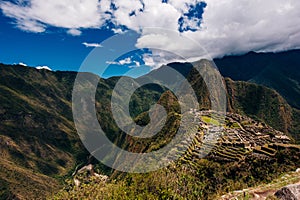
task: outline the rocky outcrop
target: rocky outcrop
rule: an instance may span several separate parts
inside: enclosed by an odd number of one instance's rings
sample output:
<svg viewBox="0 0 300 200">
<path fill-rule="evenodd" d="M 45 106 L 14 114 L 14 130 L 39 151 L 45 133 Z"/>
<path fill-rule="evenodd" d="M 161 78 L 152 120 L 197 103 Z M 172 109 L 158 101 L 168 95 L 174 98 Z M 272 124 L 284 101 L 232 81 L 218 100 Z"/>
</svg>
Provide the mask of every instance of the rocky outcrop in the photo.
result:
<svg viewBox="0 0 300 200">
<path fill-rule="evenodd" d="M 74 177 L 73 180 L 76 187 L 78 187 L 84 182 L 89 182 L 93 179 L 90 178 L 94 177 L 99 181 L 105 183 L 107 182 L 109 177 L 106 175 L 99 174 L 94 172 L 94 166 L 91 164 L 90 164 L 83 167 L 77 171 L 77 167 L 76 169 L 72 175 Z"/>
<path fill-rule="evenodd" d="M 278 199 L 283 200 L 300 200 L 300 183 L 298 184 L 289 185 L 285 187 L 284 187 L 276 192 L 275 195 Z"/>
</svg>

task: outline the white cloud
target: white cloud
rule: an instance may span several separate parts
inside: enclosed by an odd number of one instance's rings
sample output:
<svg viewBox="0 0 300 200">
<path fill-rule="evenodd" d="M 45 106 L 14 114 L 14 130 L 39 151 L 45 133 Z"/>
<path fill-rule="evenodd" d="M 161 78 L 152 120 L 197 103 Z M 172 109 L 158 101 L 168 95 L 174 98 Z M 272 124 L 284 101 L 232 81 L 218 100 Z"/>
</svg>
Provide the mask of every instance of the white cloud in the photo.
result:
<svg viewBox="0 0 300 200">
<path fill-rule="evenodd" d="M 17 64 L 19 65 L 27 67 L 26 66 L 28 65 L 22 62 L 19 63 Z"/>
<path fill-rule="evenodd" d="M 161 0 L 146 0 L 142 1 L 138 0 L 115 0 L 114 3 L 118 9 L 113 12 L 114 16 L 113 20 L 116 24 L 125 26 L 132 30 L 139 31 L 146 27 L 156 27 L 174 29 L 178 29 L 178 20 L 181 15 L 182 14 L 171 5 L 163 3 Z M 131 13 L 136 13 L 130 16 Z"/>
<path fill-rule="evenodd" d="M 131 65 L 127 67 L 132 69 L 133 68 L 137 68 L 141 66 L 141 63 L 137 61 L 133 61 L 132 65 Z"/>
<path fill-rule="evenodd" d="M 141 36 L 138 40 L 137 47 L 142 48 L 149 47 L 160 49 L 164 49 L 182 56 L 186 58 L 190 61 L 194 61 L 206 57 L 221 57 L 225 55 L 245 53 L 249 51 L 281 51 L 291 49 L 300 48 L 300 2 L 296 0 L 280 1 L 282 0 L 255 0 L 251 1 L 241 0 L 206 0 L 207 6 L 203 15 L 202 24 L 196 32 L 188 31 L 180 33 L 170 25 L 165 27 L 175 32 L 167 35 L 164 30 L 160 32 L 156 30 L 144 29 Z M 177 9 L 185 9 L 181 3 L 176 4 Z M 196 43 L 191 42 L 193 39 Z"/>
<path fill-rule="evenodd" d="M 132 62 L 131 58 L 129 57 L 127 58 L 126 58 L 122 60 L 119 61 L 120 65 L 131 64 Z"/>
<path fill-rule="evenodd" d="M 153 57 L 149 54 L 144 54 L 143 56 L 143 60 L 146 66 L 152 67 L 156 67 L 156 62 L 155 62 Z"/>
<path fill-rule="evenodd" d="M 134 61 L 135 65 L 138 67 L 142 66 L 141 65 L 141 63 L 137 61 Z"/>
<path fill-rule="evenodd" d="M 99 48 L 103 46 L 99 43 L 89 43 L 85 42 L 81 44 L 85 45 L 83 46 L 90 47 Z"/>
<path fill-rule="evenodd" d="M 300 2 L 296 0 L 280 1 L 282 0 L 251 0 L 253 1 L 240 0 L 242 1 L 234 0 L 229 1 L 225 0 L 218 1 L 214 0 L 207 0 L 207 7 L 204 12 L 203 19 L 202 30 L 193 33 L 189 32 L 185 33 L 186 36 L 194 39 L 204 46 L 212 56 L 222 56 L 225 54 L 231 54 L 247 52 L 251 50 L 260 51 L 278 51 L 300 47 L 300 15 L 299 11 L 300 7 Z M 288 6 L 288 9 L 281 10 L 287 7 L 286 5 L 294 5 L 293 8 Z"/>
<path fill-rule="evenodd" d="M 24 1 L 19 1 L 15 4 L 8 1 L 3 1 L 0 3 L 0 7 L 3 13 L 7 16 L 15 19 L 17 26 L 18 27 L 23 30 L 35 32 L 44 32 L 47 25 L 58 27 L 70 29 L 70 33 L 74 32 L 74 30 L 81 28 L 97 28 L 101 26 L 104 22 L 106 14 L 102 12 L 100 8 L 100 4 L 98 0 L 53 0 L 49 1 L 39 0 L 29 0 L 24 3 Z"/>
<path fill-rule="evenodd" d="M 108 64 L 121 65 L 127 65 L 133 63 L 133 60 L 132 62 L 131 57 L 127 57 L 127 58 L 117 61 L 109 61 L 105 62 Z"/>
<path fill-rule="evenodd" d="M 213 57 L 219 57 L 230 54 L 234 54 L 245 53 L 249 51 L 279 51 L 300 48 L 300 0 L 294 0 L 205 0 L 207 6 L 204 11 L 201 27 L 197 27 L 199 20 L 193 17 L 190 19 L 183 14 L 189 12 L 190 6 L 200 2 L 199 0 L 168 0 L 168 3 L 164 3 L 160 0 L 100 0 L 54 0 L 50 1 L 38 0 L 26 0 L 26 4 L 22 3 L 16 4 L 6 1 L 0 2 L 0 8 L 5 15 L 14 19 L 17 27 L 25 31 L 38 32 L 42 32 L 46 30 L 48 26 L 53 26 L 68 29 L 68 33 L 74 35 L 80 35 L 82 30 L 89 28 L 100 28 L 108 21 L 112 22 L 116 27 L 120 27 L 124 26 L 141 34 L 137 42 L 136 46 L 140 48 L 146 48 L 151 47 L 159 49 L 164 49 L 182 56 L 191 61 L 205 57 L 209 55 Z M 154 51 L 152 58 L 146 57 L 144 58 L 150 66 L 154 62 L 158 62 L 158 56 L 165 56 L 161 61 L 165 62 L 175 60 L 172 58 Z M 178 32 L 179 26 L 178 21 L 180 17 L 185 18 L 183 27 L 193 27 L 194 31 L 186 31 L 182 33 Z M 118 28 L 111 29 L 116 33 L 123 33 L 122 29 Z M 146 27 L 156 27 L 163 28 L 159 30 L 149 29 Z M 172 30 L 173 34 L 167 34 L 164 29 Z M 111 2 L 113 2 L 116 9 L 112 9 Z M 197 42 L 195 43 L 185 38 L 189 38 Z"/>
<path fill-rule="evenodd" d="M 129 67 L 129 68 L 140 67 L 141 65 L 142 64 L 138 61 L 134 60 L 132 60 L 132 57 L 127 57 L 127 58 L 117 61 L 107 61 L 106 63 L 110 65 L 119 65 L 121 66 L 125 65 Z"/>
<path fill-rule="evenodd" d="M 41 70 L 47 70 L 52 71 L 52 69 L 50 67 L 46 66 L 37 66 L 36 69 Z"/>
<path fill-rule="evenodd" d="M 69 34 L 73 36 L 79 36 L 83 33 L 79 30 L 77 29 L 70 29 L 66 32 Z"/>
<path fill-rule="evenodd" d="M 116 34 L 121 34 L 125 32 L 120 28 L 112 28 L 112 31 Z"/>
<path fill-rule="evenodd" d="M 142 55 L 142 58 L 146 66 L 148 66 L 152 68 L 152 69 L 156 69 L 162 66 L 172 62 L 184 62 L 188 61 L 181 57 L 176 54 L 169 52 L 157 49 L 153 49 L 152 51 L 151 49 L 151 53 L 146 53 Z"/>
</svg>

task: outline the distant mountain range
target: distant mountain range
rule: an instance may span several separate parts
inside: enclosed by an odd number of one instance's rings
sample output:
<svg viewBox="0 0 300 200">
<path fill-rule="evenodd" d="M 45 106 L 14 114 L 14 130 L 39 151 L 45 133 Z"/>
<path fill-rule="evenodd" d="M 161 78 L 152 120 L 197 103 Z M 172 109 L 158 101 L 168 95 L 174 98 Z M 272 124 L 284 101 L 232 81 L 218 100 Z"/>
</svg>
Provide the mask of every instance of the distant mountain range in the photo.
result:
<svg viewBox="0 0 300 200">
<path fill-rule="evenodd" d="M 246 81 L 264 85 L 274 89 L 284 97 L 292 107 L 300 108 L 300 50 L 293 50 L 285 52 L 277 53 L 257 53 L 251 52 L 245 55 L 237 56 L 229 56 L 219 59 L 215 59 L 214 61 L 221 73 L 224 77 L 228 77 L 236 81 Z"/>
<path fill-rule="evenodd" d="M 75 130 L 71 108 L 72 90 L 77 73 L 73 72 L 55 72 L 16 65 L 8 65 L 0 64 L 0 153 L 1 157 L 0 166 L 0 199 L 9 198 L 29 199 L 38 198 L 42 195 L 49 195 L 63 186 L 60 181 L 69 177 L 75 167 L 87 163 L 89 155 L 84 148 Z M 258 122 L 267 124 L 274 128 L 292 136 L 295 140 L 299 142 L 300 118 L 298 97 L 299 93 L 299 73 L 296 69 L 300 62 L 295 59 L 300 50 L 277 54 L 260 54 L 250 53 L 244 56 L 230 57 L 214 60 L 223 75 L 226 87 L 228 112 L 249 116 Z M 107 79 L 100 79 L 96 94 L 96 106 L 98 113 L 98 119 L 110 140 L 127 149 L 138 152 L 144 152 L 162 146 L 173 137 L 171 133 L 177 123 L 175 118 L 171 114 L 178 111 L 176 100 L 167 89 L 156 85 L 147 85 L 136 91 L 131 99 L 130 108 L 131 114 L 135 121 L 142 125 L 147 124 L 149 119 L 147 112 L 152 104 L 158 101 L 168 109 L 170 119 L 168 126 L 152 140 L 144 140 L 140 142 L 128 137 L 120 131 L 113 119 L 110 107 L 111 92 L 119 79 L 119 76 Z M 190 64 L 173 63 L 169 65 L 184 75 L 194 88 L 201 109 L 205 110 L 210 108 L 209 94 L 201 76 L 196 72 Z M 203 63 L 212 64 L 208 61 L 203 60 L 193 64 L 201 66 Z M 157 70 L 150 73 L 162 73 L 164 66 Z M 292 106 L 291 107 L 280 94 L 284 96 Z M 276 90 L 265 87 L 270 86 Z M 139 78 L 147 78 L 147 75 Z M 254 83 L 264 84 L 263 86 Z"/>
</svg>

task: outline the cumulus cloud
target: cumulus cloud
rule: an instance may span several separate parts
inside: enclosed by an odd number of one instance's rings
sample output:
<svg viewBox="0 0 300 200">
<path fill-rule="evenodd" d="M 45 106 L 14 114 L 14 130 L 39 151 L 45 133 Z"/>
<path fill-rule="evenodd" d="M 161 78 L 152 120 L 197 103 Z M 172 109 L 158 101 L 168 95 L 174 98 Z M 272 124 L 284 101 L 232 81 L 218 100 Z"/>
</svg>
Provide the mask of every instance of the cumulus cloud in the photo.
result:
<svg viewBox="0 0 300 200">
<path fill-rule="evenodd" d="M 146 0 L 142 1 L 138 0 L 115 0 L 114 3 L 117 9 L 113 13 L 113 22 L 118 25 L 122 25 L 132 30 L 138 31 L 142 30 L 146 27 L 156 27 L 172 29 L 178 29 L 178 20 L 181 15 L 179 11 L 170 4 L 162 3 L 162 0 Z"/>
<path fill-rule="evenodd" d="M 158 65 L 155 64 L 157 64 L 154 60 L 154 58 L 150 55 L 152 54 L 144 54 L 143 56 L 143 60 L 145 64 L 146 65 L 150 67 L 154 68 Z"/>
<path fill-rule="evenodd" d="M 70 29 L 66 32 L 69 34 L 73 36 L 79 36 L 83 33 L 79 30 L 77 29 Z"/>
<path fill-rule="evenodd" d="M 144 61 L 145 65 L 151 67 L 152 69 L 156 69 L 162 66 L 172 62 L 184 62 L 188 61 L 184 58 L 178 55 L 173 53 L 174 52 L 169 52 L 162 50 L 157 49 L 153 49 L 148 53 L 146 53 L 142 55 L 142 60 Z"/>
<path fill-rule="evenodd" d="M 37 66 L 36 69 L 41 70 L 45 70 L 52 71 L 52 69 L 50 67 L 46 66 Z"/>
<path fill-rule="evenodd" d="M 219 1 L 213 0 L 207 0 L 207 7 L 203 15 L 203 22 L 201 25 L 201 30 L 194 32 L 185 32 L 184 35 L 195 40 L 205 47 L 210 54 L 214 57 L 226 54 L 235 54 L 244 53 L 252 50 L 257 51 L 279 51 L 297 48 L 300 48 L 300 15 L 299 11 L 300 7 L 300 2 L 296 0 L 289 0 L 285 1 L 277 0 L 255 0 L 251 1 L 241 0 L 223 0 Z"/>
<path fill-rule="evenodd" d="M 175 29 L 170 28 L 174 33 L 166 35 L 164 31 L 159 32 L 145 29 L 138 40 L 137 45 L 140 49 L 151 46 L 153 48 L 164 49 L 179 54 L 190 61 L 194 61 L 206 57 L 221 57 L 225 55 L 245 53 L 249 51 L 282 51 L 290 49 L 300 48 L 300 14 L 298 11 L 300 7 L 300 2 L 296 0 L 283 1 L 277 0 L 255 0 L 251 1 L 239 0 L 206 0 L 207 5 L 204 11 L 199 29 L 195 31 L 185 31 L 180 33 Z M 175 7 L 179 8 L 182 6 L 177 3 Z"/>
<path fill-rule="evenodd" d="M 104 22 L 107 15 L 100 10 L 100 4 L 98 0 L 53 0 L 49 1 L 39 0 L 30 0 L 26 1 L 20 0 L 15 3 L 8 1 L 3 1 L 0 3 L 0 7 L 3 13 L 7 16 L 15 19 L 16 25 L 21 29 L 26 31 L 39 32 L 44 32 L 47 26 L 51 26 L 65 28 L 70 29 L 68 32 L 75 35 L 79 33 L 78 30 L 80 28 L 96 28 L 100 27 Z"/>
<path fill-rule="evenodd" d="M 91 43 L 83 42 L 82 44 L 87 47 L 90 47 L 99 48 L 103 46 L 99 43 Z"/>
<path fill-rule="evenodd" d="M 192 61 L 205 57 L 221 57 L 225 55 L 245 53 L 249 51 L 281 51 L 300 48 L 300 0 L 294 0 L 210 0 L 205 0 L 201 9 L 201 0 L 170 0 L 166 1 L 156 0 L 67 0 L 54 0 L 50 1 L 38 0 L 20 0 L 15 3 L 8 1 L 1 1 L 0 8 L 5 15 L 14 19 L 17 27 L 25 31 L 42 32 L 46 30 L 48 26 L 53 26 L 67 29 L 70 35 L 80 35 L 84 29 L 106 27 L 108 22 L 114 25 L 112 30 L 116 33 L 123 33 L 123 28 L 133 30 L 141 34 L 135 45 L 140 48 L 150 48 L 163 49 L 179 55 Z M 152 56 L 145 56 L 144 60 L 150 65 L 158 61 L 157 56 L 166 56 L 163 61 L 175 59 L 155 52 Z M 168 34 L 164 29 L 170 30 L 173 34 Z M 157 30 L 146 27 L 162 28 Z"/>
</svg>

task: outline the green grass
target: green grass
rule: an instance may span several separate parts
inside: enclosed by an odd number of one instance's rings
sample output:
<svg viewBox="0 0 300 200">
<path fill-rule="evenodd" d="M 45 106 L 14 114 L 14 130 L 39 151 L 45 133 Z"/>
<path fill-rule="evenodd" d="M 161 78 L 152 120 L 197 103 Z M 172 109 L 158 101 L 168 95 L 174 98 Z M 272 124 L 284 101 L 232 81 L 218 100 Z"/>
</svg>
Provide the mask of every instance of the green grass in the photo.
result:
<svg viewBox="0 0 300 200">
<path fill-rule="evenodd" d="M 252 156 L 247 157 L 242 161 L 236 161 L 221 163 L 208 159 L 202 159 L 194 160 L 187 157 L 177 162 L 166 168 L 157 171 L 144 174 L 121 174 L 122 178 L 116 178 L 105 184 L 98 183 L 94 180 L 77 188 L 73 184 L 69 185 L 66 189 L 59 192 L 54 199 L 82 199 L 86 198 L 93 199 L 173 199 L 216 199 L 230 191 L 240 190 L 246 188 L 275 180 L 284 172 L 293 171 L 300 165 L 299 152 L 295 154 L 295 150 L 290 150 L 281 155 L 279 154 L 274 157 L 278 162 L 271 162 L 267 160 L 262 160 Z M 232 158 L 233 160 L 237 159 L 224 154 L 224 157 Z M 297 162 L 292 161 L 294 156 L 297 156 Z"/>
<path fill-rule="evenodd" d="M 57 72 L 39 71 L 33 68 L 13 66 L 0 65 L 0 134 L 14 141 L 14 145 L 10 147 L 1 144 L 1 149 L 6 155 L 2 158 L 4 162 L 0 163 L 1 176 L 6 178 L 7 185 L 4 184 L 2 195 L 7 195 L 11 192 L 32 199 L 41 194 L 48 194 L 52 188 L 60 187 L 58 177 L 70 176 L 70 172 L 77 163 L 86 163 L 88 155 L 79 139 L 74 126 L 71 105 L 72 89 L 76 73 L 70 72 Z M 72 187 L 62 192 L 71 199 L 75 196 L 79 198 L 92 197 L 105 197 L 109 198 L 115 195 L 120 198 L 133 198 L 166 199 L 170 198 L 181 199 L 210 199 L 214 199 L 215 195 L 233 189 L 255 184 L 252 180 L 247 180 L 247 177 L 254 177 L 260 182 L 273 177 L 285 170 L 291 170 L 299 161 L 289 158 L 289 152 L 285 152 L 277 159 L 279 164 L 270 165 L 261 160 L 247 157 L 245 163 L 219 163 L 212 160 L 193 160 L 192 156 L 193 152 L 189 150 L 186 166 L 178 165 L 153 173 L 141 175 L 134 175 L 122 174 L 125 178 L 121 178 L 106 185 L 87 184 L 82 188 L 77 189 Z M 142 125 L 148 124 L 148 120 L 145 113 L 153 103 L 159 99 L 159 103 L 165 107 L 168 112 L 168 122 L 161 132 L 153 138 L 140 140 L 130 137 L 119 130 L 113 119 L 110 109 L 110 100 L 112 91 L 119 78 L 112 78 L 107 80 L 101 79 L 96 94 L 96 106 L 99 122 L 110 140 L 119 146 L 133 152 L 145 152 L 161 148 L 172 140 L 180 124 L 180 107 L 175 96 L 154 84 L 143 87 L 135 92 L 131 99 L 130 106 L 131 116 Z M 250 83 L 231 82 L 228 86 L 228 90 L 232 90 L 235 96 L 229 96 L 229 101 L 232 101 L 232 111 L 254 116 L 258 119 L 280 128 L 289 124 L 289 111 L 281 97 L 271 90 Z M 196 94 L 199 98 L 200 108 L 209 108 L 209 97 L 203 81 L 195 74 L 190 74 L 189 79 L 194 87 Z M 213 117 L 203 116 L 202 119 L 205 123 L 220 126 L 219 120 Z M 228 149 L 229 154 L 235 153 Z M 266 171 L 270 177 L 265 177 Z"/>
<path fill-rule="evenodd" d="M 220 126 L 220 122 L 217 120 L 207 116 L 201 116 L 202 121 L 203 121 L 208 124 L 217 125 L 215 126 Z"/>
</svg>

